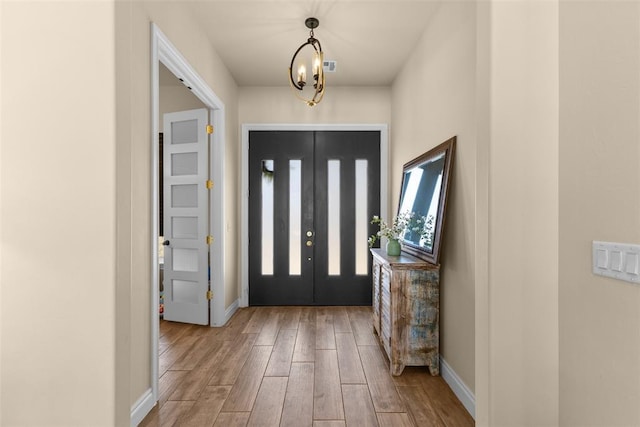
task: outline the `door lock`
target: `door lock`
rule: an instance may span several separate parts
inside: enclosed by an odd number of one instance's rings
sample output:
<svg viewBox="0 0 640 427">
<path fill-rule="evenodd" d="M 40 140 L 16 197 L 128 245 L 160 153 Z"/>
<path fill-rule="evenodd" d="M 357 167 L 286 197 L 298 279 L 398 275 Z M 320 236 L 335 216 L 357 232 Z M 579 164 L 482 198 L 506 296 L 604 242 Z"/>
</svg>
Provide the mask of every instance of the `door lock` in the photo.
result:
<svg viewBox="0 0 640 427">
<path fill-rule="evenodd" d="M 306 245 L 307 247 L 311 247 L 313 244 L 314 243 L 310 240 L 307 240 Z"/>
<path fill-rule="evenodd" d="M 309 230 L 309 231 L 306 232 L 306 236 L 308 237 L 312 237 L 313 236 L 313 232 Z"/>
</svg>

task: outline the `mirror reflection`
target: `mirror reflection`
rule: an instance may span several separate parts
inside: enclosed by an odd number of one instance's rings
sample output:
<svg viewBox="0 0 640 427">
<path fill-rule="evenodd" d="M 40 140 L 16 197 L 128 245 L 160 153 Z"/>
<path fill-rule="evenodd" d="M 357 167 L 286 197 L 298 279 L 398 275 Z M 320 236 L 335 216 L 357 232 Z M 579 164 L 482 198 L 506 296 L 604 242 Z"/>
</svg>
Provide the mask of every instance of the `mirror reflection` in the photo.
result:
<svg viewBox="0 0 640 427">
<path fill-rule="evenodd" d="M 439 249 L 445 212 L 449 178 L 456 138 L 454 137 L 436 147 L 404 165 L 403 176 L 398 208 L 398 216 L 406 226 L 401 238 L 403 251 L 407 252 L 433 263 L 439 263 Z"/>
<path fill-rule="evenodd" d="M 399 213 L 407 218 L 407 226 L 404 231 L 403 240 L 419 246 L 432 253 L 440 198 L 445 161 L 445 152 L 418 165 L 404 172 L 403 183 L 401 192 L 402 196 L 400 203 Z"/>
</svg>

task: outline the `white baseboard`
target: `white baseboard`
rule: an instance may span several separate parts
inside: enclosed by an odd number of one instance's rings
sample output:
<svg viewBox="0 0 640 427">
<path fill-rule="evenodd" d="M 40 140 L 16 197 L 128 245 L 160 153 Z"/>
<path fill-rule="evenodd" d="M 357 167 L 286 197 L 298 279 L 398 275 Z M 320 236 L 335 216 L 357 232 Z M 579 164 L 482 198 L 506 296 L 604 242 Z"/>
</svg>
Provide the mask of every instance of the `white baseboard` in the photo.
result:
<svg viewBox="0 0 640 427">
<path fill-rule="evenodd" d="M 156 403 L 153 397 L 152 389 L 150 388 L 145 391 L 141 397 L 132 405 L 130 417 L 131 423 L 131 427 L 136 427 L 153 408 Z"/>
<path fill-rule="evenodd" d="M 225 311 L 225 315 L 224 324 L 226 324 L 237 310 L 238 310 L 239 306 L 239 299 L 236 299 Z"/>
<path fill-rule="evenodd" d="M 441 375 L 445 381 L 450 387 L 455 394 L 472 417 L 475 419 L 475 396 L 463 381 L 445 360 L 440 355 L 440 365 Z"/>
</svg>

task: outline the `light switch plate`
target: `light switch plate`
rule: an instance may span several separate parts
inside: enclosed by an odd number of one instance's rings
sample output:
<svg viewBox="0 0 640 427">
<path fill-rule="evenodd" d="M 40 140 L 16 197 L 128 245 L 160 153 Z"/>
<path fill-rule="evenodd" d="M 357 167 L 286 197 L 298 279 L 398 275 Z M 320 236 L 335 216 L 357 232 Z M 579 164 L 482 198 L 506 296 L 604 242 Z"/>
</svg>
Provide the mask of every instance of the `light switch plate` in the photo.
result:
<svg viewBox="0 0 640 427">
<path fill-rule="evenodd" d="M 597 241 L 593 241 L 592 248 L 592 259 L 593 273 L 597 275 L 608 277 L 633 283 L 640 283 L 640 245 Z"/>
<path fill-rule="evenodd" d="M 626 252 L 625 268 L 625 272 L 636 275 L 639 273 L 640 256 L 638 253 Z"/>
<path fill-rule="evenodd" d="M 605 269 L 608 268 L 608 251 L 605 249 L 597 248 L 599 249 L 596 249 L 595 261 L 594 261 L 597 267 L 601 269 Z"/>
</svg>

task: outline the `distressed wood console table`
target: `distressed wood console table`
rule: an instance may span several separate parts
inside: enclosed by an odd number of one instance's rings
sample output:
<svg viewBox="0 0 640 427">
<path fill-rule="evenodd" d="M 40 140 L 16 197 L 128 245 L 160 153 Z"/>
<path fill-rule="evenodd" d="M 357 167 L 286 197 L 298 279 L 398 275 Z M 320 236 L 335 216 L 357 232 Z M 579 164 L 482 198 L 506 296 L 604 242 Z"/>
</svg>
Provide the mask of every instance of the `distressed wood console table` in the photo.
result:
<svg viewBox="0 0 640 427">
<path fill-rule="evenodd" d="M 387 256 L 385 249 L 375 249 L 370 250 L 373 256 L 373 316 L 374 328 L 390 360 L 390 373 L 396 377 L 401 374 L 405 366 L 428 366 L 431 375 L 439 375 L 439 265 L 434 265 L 410 255 L 403 253 L 399 256 Z"/>
</svg>

